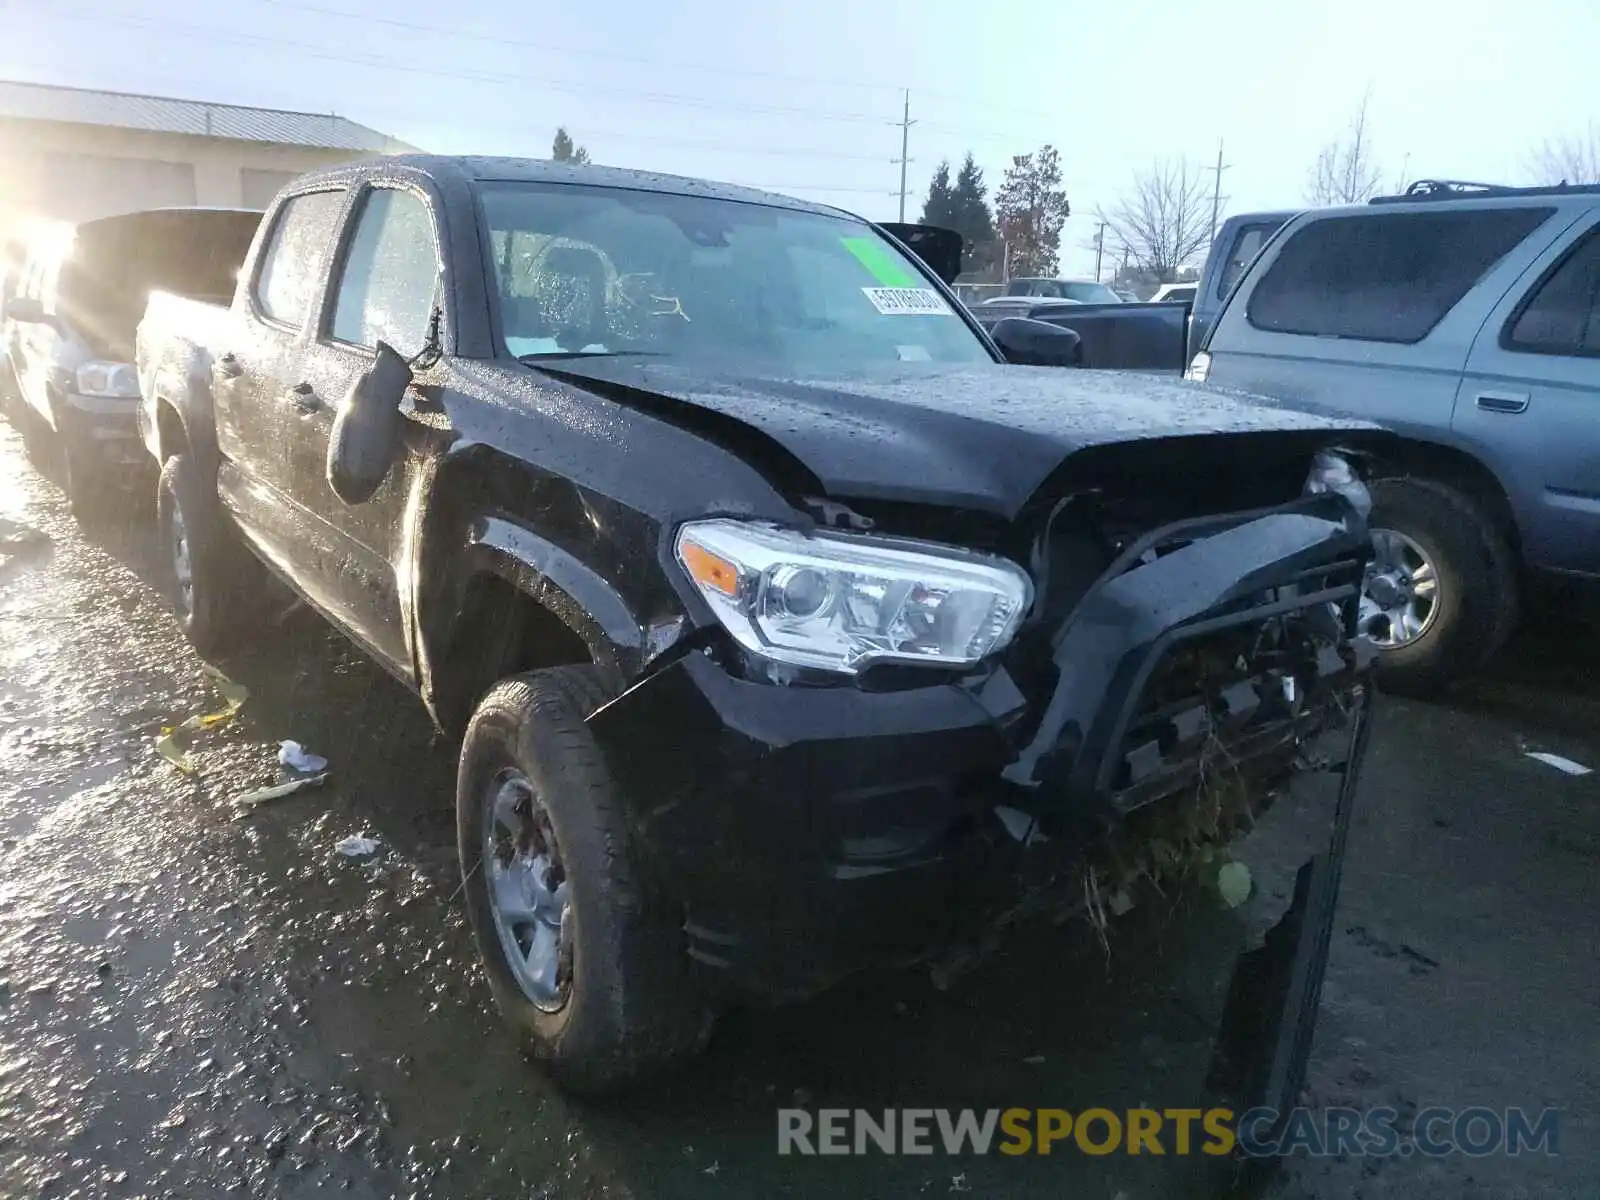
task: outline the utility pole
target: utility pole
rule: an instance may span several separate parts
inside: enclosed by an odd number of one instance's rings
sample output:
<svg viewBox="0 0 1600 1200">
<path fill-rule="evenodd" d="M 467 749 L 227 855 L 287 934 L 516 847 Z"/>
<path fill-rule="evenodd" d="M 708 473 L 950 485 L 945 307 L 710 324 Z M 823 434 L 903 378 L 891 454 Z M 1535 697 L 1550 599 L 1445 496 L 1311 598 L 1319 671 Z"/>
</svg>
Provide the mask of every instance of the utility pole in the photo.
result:
<svg viewBox="0 0 1600 1200">
<path fill-rule="evenodd" d="M 908 155 L 909 143 L 909 129 L 915 122 L 909 116 L 909 89 L 905 90 L 903 120 L 899 123 L 902 130 L 902 149 L 900 158 L 892 161 L 898 163 L 900 168 L 899 209 L 899 221 L 904 224 L 907 193 L 907 170 L 910 160 Z"/>
<path fill-rule="evenodd" d="M 1096 253 L 1095 282 L 1101 282 L 1102 259 L 1104 244 L 1104 236 L 1107 226 L 1106 222 L 1100 221 L 1098 227 L 1095 243 Z"/>
<path fill-rule="evenodd" d="M 1211 235 L 1214 240 L 1217 229 L 1220 212 L 1220 182 L 1223 171 L 1230 169 L 1231 165 L 1225 165 L 1223 161 L 1223 141 L 1219 139 L 1216 167 L 1208 169 L 1215 171 L 1213 202 L 1211 220 Z"/>
</svg>

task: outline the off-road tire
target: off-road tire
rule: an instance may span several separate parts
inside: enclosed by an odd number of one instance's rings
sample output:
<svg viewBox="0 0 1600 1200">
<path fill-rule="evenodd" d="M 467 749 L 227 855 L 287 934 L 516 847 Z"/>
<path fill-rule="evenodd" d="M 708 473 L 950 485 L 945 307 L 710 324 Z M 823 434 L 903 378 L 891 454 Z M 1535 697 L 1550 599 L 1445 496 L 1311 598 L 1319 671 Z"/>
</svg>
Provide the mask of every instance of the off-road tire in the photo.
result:
<svg viewBox="0 0 1600 1200">
<path fill-rule="evenodd" d="M 185 453 L 168 458 L 160 473 L 157 491 L 157 526 L 165 572 L 164 583 L 181 630 L 204 658 L 218 657 L 238 647 L 248 634 L 259 633 L 265 626 L 261 616 L 261 598 L 266 579 L 265 572 L 232 533 L 214 493 L 207 488 L 193 459 Z M 193 591 L 193 602 L 186 605 L 180 595 L 173 565 L 173 513 L 181 512 L 188 543 Z"/>
<path fill-rule="evenodd" d="M 461 750 L 457 795 L 458 841 L 468 913 L 496 1003 L 526 1053 L 571 1091 L 586 1094 L 609 1093 L 699 1051 L 710 1032 L 711 1010 L 690 974 L 679 910 L 651 895 L 641 886 L 622 799 L 584 719 L 609 698 L 594 667 L 567 666 L 511 677 L 495 685 L 483 698 L 469 724 Z M 528 778 L 548 812 L 572 892 L 573 972 L 564 1006 L 552 1013 L 532 1003 L 515 981 L 495 926 L 483 864 L 484 822 L 490 818 L 492 779 L 505 768 L 516 768 Z"/>
<path fill-rule="evenodd" d="M 1453 682 L 1481 668 L 1515 630 L 1519 611 L 1518 582 L 1514 554 L 1503 532 L 1471 499 L 1445 484 L 1421 477 L 1377 479 L 1370 487 L 1373 503 L 1370 526 L 1401 532 L 1418 544 L 1438 570 L 1438 611 L 1430 628 L 1413 642 L 1378 654 L 1377 677 L 1383 690 L 1406 695 L 1434 695 Z"/>
</svg>

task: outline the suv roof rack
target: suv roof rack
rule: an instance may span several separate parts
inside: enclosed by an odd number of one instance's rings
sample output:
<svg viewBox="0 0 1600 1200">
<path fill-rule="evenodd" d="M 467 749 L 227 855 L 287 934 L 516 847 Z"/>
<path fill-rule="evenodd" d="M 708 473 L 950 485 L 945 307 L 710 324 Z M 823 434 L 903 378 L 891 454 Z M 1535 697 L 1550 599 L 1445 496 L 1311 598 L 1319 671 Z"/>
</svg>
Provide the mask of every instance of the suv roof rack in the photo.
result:
<svg viewBox="0 0 1600 1200">
<path fill-rule="evenodd" d="M 1437 200 L 1573 194 L 1600 194 L 1600 184 L 1569 184 L 1564 182 L 1557 185 L 1522 187 L 1468 181 L 1423 179 L 1412 182 L 1401 194 L 1371 197 L 1368 204 L 1379 204 Z"/>
</svg>

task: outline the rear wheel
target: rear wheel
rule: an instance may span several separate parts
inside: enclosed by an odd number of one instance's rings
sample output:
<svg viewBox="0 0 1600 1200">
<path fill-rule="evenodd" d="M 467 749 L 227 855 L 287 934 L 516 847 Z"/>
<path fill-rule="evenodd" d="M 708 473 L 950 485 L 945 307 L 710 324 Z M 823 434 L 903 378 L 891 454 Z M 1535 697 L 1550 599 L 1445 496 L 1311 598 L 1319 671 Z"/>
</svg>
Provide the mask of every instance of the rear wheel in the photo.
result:
<svg viewBox="0 0 1600 1200">
<path fill-rule="evenodd" d="M 509 678 L 490 690 L 474 714 L 463 742 L 458 779 L 458 838 L 469 916 L 498 1007 L 526 1051 L 567 1087 L 587 1093 L 610 1091 L 699 1049 L 710 1029 L 709 1011 L 690 978 L 678 911 L 647 892 L 640 882 L 621 799 L 584 719 L 607 698 L 592 666 L 558 668 Z"/>
<path fill-rule="evenodd" d="M 167 591 L 178 622 L 191 643 L 206 657 L 223 654 L 239 645 L 244 636 L 260 629 L 259 604 L 264 571 L 231 534 L 219 504 L 204 484 L 190 455 L 181 454 L 170 457 L 161 470 L 157 499 L 157 521 L 160 543 L 165 555 Z"/>
<path fill-rule="evenodd" d="M 1375 558 L 1367 576 L 1360 605 L 1360 630 L 1377 645 L 1379 680 L 1390 691 L 1418 694 L 1432 693 L 1454 679 L 1481 667 L 1509 636 L 1517 622 L 1518 598 L 1512 551 L 1496 525 L 1466 496 L 1438 482 L 1411 478 L 1381 479 L 1372 485 L 1373 508 L 1370 520 Z"/>
</svg>

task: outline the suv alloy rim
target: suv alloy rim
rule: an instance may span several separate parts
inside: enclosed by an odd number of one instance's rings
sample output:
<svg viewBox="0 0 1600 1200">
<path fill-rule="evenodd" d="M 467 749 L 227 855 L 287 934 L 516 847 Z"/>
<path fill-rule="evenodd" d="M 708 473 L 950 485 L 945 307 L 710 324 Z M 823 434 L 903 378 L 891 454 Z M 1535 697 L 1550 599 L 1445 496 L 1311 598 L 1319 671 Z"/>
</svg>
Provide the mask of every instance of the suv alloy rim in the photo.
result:
<svg viewBox="0 0 1600 1200">
<path fill-rule="evenodd" d="M 1438 571 L 1416 541 L 1393 529 L 1372 529 L 1375 558 L 1368 570 L 1360 603 L 1359 629 L 1381 649 L 1391 650 L 1413 643 L 1430 630 L 1438 611 Z"/>
</svg>

